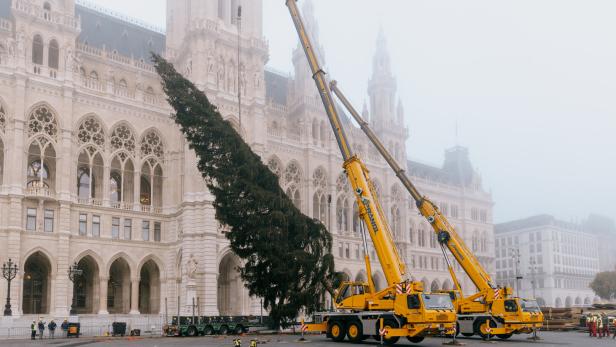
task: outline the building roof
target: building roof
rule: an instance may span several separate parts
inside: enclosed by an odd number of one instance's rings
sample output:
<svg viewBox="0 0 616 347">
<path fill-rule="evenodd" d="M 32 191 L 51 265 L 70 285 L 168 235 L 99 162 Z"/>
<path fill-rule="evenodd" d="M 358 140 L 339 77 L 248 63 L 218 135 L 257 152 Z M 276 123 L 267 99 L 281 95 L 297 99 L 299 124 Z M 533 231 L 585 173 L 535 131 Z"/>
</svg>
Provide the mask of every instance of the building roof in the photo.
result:
<svg viewBox="0 0 616 347">
<path fill-rule="evenodd" d="M 165 49 L 165 34 L 164 34 L 152 27 L 147 27 L 135 21 L 130 21 L 126 18 L 122 18 L 110 12 L 102 12 L 102 9 L 91 6 L 86 6 L 82 4 L 75 5 L 75 15 L 81 17 L 81 32 L 78 38 L 79 41 L 93 47 L 104 48 L 108 51 L 116 51 L 120 54 L 149 62 L 151 52 L 162 54 Z"/>
<path fill-rule="evenodd" d="M 465 186 L 471 183 L 475 174 L 468 153 L 468 149 L 460 146 L 456 146 L 445 151 L 445 160 L 442 167 L 438 167 L 412 160 L 407 160 L 407 170 L 411 175 L 428 179 L 437 182 L 460 186 Z"/>
<path fill-rule="evenodd" d="M 547 214 L 543 214 L 503 223 L 495 224 L 494 229 L 495 233 L 501 233 L 519 230 L 528 228 L 544 226 L 555 226 L 573 231 L 583 231 L 582 227 L 577 224 L 556 219 L 555 217 Z"/>
</svg>

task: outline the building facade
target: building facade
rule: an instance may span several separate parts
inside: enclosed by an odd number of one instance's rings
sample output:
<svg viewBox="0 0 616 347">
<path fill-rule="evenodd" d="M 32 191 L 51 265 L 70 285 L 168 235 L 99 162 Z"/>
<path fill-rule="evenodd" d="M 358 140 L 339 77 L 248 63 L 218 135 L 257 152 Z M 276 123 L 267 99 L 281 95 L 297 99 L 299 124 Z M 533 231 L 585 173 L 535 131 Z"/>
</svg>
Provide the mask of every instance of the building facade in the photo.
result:
<svg viewBox="0 0 616 347">
<path fill-rule="evenodd" d="M 244 2 L 239 42 L 236 0 L 168 1 L 166 33 L 79 0 L 1 0 L 0 13 L 0 262 L 12 258 L 21 270 L 12 285 L 11 301 L 14 314 L 28 320 L 33 316 L 66 317 L 73 299 L 82 319 L 105 320 L 122 315 L 158 316 L 193 310 L 188 291 L 194 291 L 198 313 L 212 315 L 260 314 L 259 299 L 249 297 L 236 271 L 239 261 L 230 251 L 222 226 L 216 221 L 212 199 L 196 167 L 196 158 L 173 121 L 158 79 L 149 61 L 149 51 L 164 54 L 181 72 L 199 86 L 280 179 L 280 184 L 303 212 L 324 222 L 334 236 L 337 267 L 353 279 L 366 280 L 357 208 L 341 168 L 341 159 L 300 47 L 293 52 L 294 74 L 289 76 L 267 69 L 268 45 L 262 34 L 262 1 Z M 458 147 L 446 151 L 444 164 L 438 167 L 407 160 L 406 143 L 408 136 L 402 104 L 396 101 L 396 82 L 392 73 L 384 35 L 380 35 L 377 45 L 364 114 L 398 160 L 407 164 L 408 172 L 421 190 L 434 199 L 489 270 L 493 270 L 492 196 L 483 189 L 479 175 L 473 170 L 466 148 Z M 357 153 L 366 161 L 410 274 L 430 289 L 452 288 L 436 238 L 388 167 L 358 128 L 346 120 L 348 134 Z M 318 32 L 310 1 L 303 7 L 308 26 L 318 41 Z M 71 264 L 77 264 L 84 272 L 73 285 L 66 274 Z M 377 265 L 373 275 L 378 286 L 385 286 L 384 277 Z M 463 279 L 464 290 L 472 291 L 470 280 Z M 6 286 L 0 284 L 0 298 L 6 294 Z M 241 109 L 238 105 L 238 90 L 241 94 Z"/>
<path fill-rule="evenodd" d="M 600 257 L 597 251 L 599 247 L 599 240 L 596 235 L 589 232 L 580 225 L 558 220 L 548 215 L 540 215 L 528 218 L 495 225 L 496 277 L 498 285 L 507 286 L 515 289 L 519 296 L 524 297 L 536 298 L 540 306 L 557 307 L 567 307 L 589 305 L 600 300 L 588 286 L 599 269 Z"/>
</svg>

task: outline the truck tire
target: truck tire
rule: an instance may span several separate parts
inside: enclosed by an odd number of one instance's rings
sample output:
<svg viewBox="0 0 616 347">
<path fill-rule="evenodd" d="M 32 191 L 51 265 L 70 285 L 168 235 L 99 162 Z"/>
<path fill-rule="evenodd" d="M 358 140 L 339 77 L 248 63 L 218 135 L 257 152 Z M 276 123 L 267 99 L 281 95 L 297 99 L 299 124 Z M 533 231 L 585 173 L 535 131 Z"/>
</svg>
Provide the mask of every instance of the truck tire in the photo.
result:
<svg viewBox="0 0 616 347">
<path fill-rule="evenodd" d="M 508 333 L 510 334 L 501 334 L 495 335 L 500 339 L 505 340 L 510 338 L 511 336 L 512 338 L 512 333 Z"/>
<path fill-rule="evenodd" d="M 192 337 L 193 337 L 197 336 L 198 332 L 197 328 L 193 326 L 189 326 L 187 330 L 187 336 Z"/>
<path fill-rule="evenodd" d="M 204 329 L 204 335 L 212 335 L 214 331 L 213 332 L 213 327 L 211 325 L 207 325 Z"/>
<path fill-rule="evenodd" d="M 476 320 L 474 323 L 473 328 L 475 334 L 479 336 L 483 339 L 486 339 L 489 335 L 482 330 L 485 329 L 485 320 Z M 493 322 L 490 318 L 489 322 L 489 326 L 492 328 L 496 328 L 497 327 L 495 322 Z M 494 335 L 490 335 L 490 337 L 496 336 Z"/>
<path fill-rule="evenodd" d="M 424 336 L 415 336 L 411 337 L 407 337 L 408 340 L 412 343 L 418 343 L 422 342 L 425 338 Z"/>
<path fill-rule="evenodd" d="M 395 320 L 391 319 L 385 319 L 383 324 L 384 328 L 399 328 L 398 324 Z M 393 336 L 395 337 L 388 337 L 390 338 L 385 337 L 383 338 L 383 342 L 388 345 L 392 345 L 399 341 L 399 337 L 397 336 Z"/>
<path fill-rule="evenodd" d="M 347 326 L 347 335 L 349 340 L 354 343 L 358 343 L 362 341 L 364 339 L 363 330 L 363 325 L 358 321 L 351 321 Z"/>
<path fill-rule="evenodd" d="M 330 323 L 328 328 L 329 334 L 332 338 L 332 340 L 336 342 L 340 342 L 344 340 L 346 334 L 345 327 L 343 323 L 339 321 L 334 321 Z"/>
<path fill-rule="evenodd" d="M 460 333 L 465 337 L 470 337 L 474 335 L 473 333 Z"/>
<path fill-rule="evenodd" d="M 222 325 L 219 330 L 219 334 L 222 335 L 227 335 L 229 333 L 229 329 L 227 325 Z"/>
<path fill-rule="evenodd" d="M 244 327 L 242 325 L 238 325 L 235 327 L 235 331 L 234 331 L 236 335 L 240 335 L 244 333 Z"/>
</svg>

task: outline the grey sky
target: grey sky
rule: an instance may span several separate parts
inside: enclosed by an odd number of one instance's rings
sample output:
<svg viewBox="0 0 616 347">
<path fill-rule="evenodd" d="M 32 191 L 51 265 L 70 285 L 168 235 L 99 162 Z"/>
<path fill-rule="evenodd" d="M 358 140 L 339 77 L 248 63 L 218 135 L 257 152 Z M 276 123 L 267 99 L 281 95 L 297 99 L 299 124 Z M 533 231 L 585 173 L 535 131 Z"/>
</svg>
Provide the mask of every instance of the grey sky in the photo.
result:
<svg viewBox="0 0 616 347">
<path fill-rule="evenodd" d="M 327 69 L 359 109 L 365 97 L 377 32 L 380 25 L 384 28 L 411 136 L 407 149 L 411 158 L 438 165 L 442 162 L 444 149 L 455 144 L 455 123 L 459 128 L 458 143 L 470 148 L 471 160 L 483 176 L 485 185 L 492 190 L 495 203 L 495 221 L 499 222 L 540 213 L 550 213 L 566 220 L 582 219 L 590 213 L 599 213 L 615 218 L 616 212 L 616 123 L 616 23 L 613 19 L 616 1 L 522 0 L 508 1 L 476 0 L 457 1 L 415 0 L 313 0 L 320 29 L 320 42 L 324 48 Z M 264 33 L 270 44 L 270 66 L 283 71 L 292 71 L 291 53 L 296 44 L 296 37 L 283 0 L 264 0 Z M 165 25 L 165 0 L 95 0 L 100 4 L 157 25 Z"/>
</svg>

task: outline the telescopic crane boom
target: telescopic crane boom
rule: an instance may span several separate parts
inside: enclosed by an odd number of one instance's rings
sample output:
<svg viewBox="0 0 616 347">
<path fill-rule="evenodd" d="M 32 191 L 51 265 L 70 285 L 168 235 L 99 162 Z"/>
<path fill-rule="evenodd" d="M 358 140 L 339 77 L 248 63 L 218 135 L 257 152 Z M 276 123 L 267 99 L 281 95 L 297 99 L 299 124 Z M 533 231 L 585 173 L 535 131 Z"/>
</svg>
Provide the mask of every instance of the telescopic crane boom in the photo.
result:
<svg viewBox="0 0 616 347">
<path fill-rule="evenodd" d="M 543 317 L 534 300 L 528 300 L 511 297 L 512 291 L 510 287 L 501 288 L 496 285 L 476 257 L 468 248 L 461 237 L 457 233 L 454 228 L 431 200 L 421 195 L 404 171 L 384 146 L 380 140 L 338 87 L 336 81 L 332 81 L 329 86 L 391 168 L 415 201 L 420 212 L 432 226 L 436 234 L 456 289 L 450 293 L 456 304 L 459 325 L 457 331 L 467 335 L 477 334 L 483 336 L 490 334 L 506 339 L 515 333 L 536 331 L 542 325 Z M 475 294 L 464 298 L 461 286 L 446 252 L 446 247 L 479 291 Z"/>
<path fill-rule="evenodd" d="M 322 323 L 309 325 L 309 330 L 323 331 L 335 341 L 343 341 L 346 333 L 351 341 L 357 342 L 370 335 L 378 335 L 379 322 L 387 331 L 384 339 L 388 344 L 395 343 L 402 335 L 414 342 L 419 342 L 427 335 L 453 331 L 455 319 L 455 314 L 450 297 L 442 294 L 424 294 L 421 282 L 411 282 L 405 276 L 405 265 L 400 257 L 367 169 L 362 161 L 353 152 L 345 133 L 324 72 L 319 63 L 301 17 L 295 0 L 285 0 L 309 64 L 315 82 L 343 159 L 343 167 L 356 198 L 360 216 L 368 232 L 385 276 L 388 287 L 376 293 L 371 277 L 370 262 L 365 234 L 363 234 L 368 283 L 344 282 L 338 289 L 334 299 L 337 308 L 345 311 L 322 314 Z"/>
</svg>

